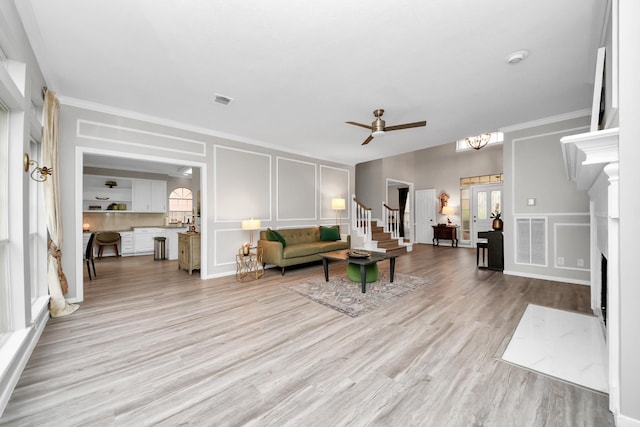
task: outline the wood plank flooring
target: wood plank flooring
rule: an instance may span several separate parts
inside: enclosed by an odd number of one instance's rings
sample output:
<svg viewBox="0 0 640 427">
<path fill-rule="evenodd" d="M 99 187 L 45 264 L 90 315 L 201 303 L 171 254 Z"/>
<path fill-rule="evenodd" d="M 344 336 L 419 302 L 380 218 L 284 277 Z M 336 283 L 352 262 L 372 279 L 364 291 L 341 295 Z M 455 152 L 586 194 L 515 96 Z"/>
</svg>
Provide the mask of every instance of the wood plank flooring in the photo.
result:
<svg viewBox="0 0 640 427">
<path fill-rule="evenodd" d="M 433 278 L 434 284 L 355 320 L 287 290 L 287 285 L 323 274 L 321 264 L 288 269 L 284 278 L 278 269 L 268 270 L 262 279 L 238 284 L 233 276 L 205 281 L 178 270 L 176 261 L 154 261 L 152 257 L 106 258 L 96 261 L 97 279 L 85 282 L 85 300 L 74 315 L 50 320 L 0 421 L 1 426 L 142 426 L 146 425 L 265 426 L 614 426 L 607 396 L 518 368 L 498 360 L 528 303 L 589 313 L 589 287 L 505 275 L 475 268 L 475 249 L 415 245 L 413 251 L 397 259 L 396 272 Z M 331 274 L 345 274 L 345 264 L 337 263 L 330 268 Z M 388 273 L 388 263 L 382 262 L 379 267 Z"/>
</svg>

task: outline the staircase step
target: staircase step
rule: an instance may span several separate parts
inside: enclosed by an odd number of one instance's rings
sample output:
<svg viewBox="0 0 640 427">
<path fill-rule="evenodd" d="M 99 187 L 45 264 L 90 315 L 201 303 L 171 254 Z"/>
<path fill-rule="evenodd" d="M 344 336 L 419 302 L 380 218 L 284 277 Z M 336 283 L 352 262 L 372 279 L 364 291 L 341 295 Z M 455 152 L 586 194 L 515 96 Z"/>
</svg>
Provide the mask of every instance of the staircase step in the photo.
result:
<svg viewBox="0 0 640 427">
<path fill-rule="evenodd" d="M 380 248 L 393 248 L 400 247 L 397 240 L 395 239 L 391 239 L 387 240 L 377 240 L 377 246 Z"/>
</svg>

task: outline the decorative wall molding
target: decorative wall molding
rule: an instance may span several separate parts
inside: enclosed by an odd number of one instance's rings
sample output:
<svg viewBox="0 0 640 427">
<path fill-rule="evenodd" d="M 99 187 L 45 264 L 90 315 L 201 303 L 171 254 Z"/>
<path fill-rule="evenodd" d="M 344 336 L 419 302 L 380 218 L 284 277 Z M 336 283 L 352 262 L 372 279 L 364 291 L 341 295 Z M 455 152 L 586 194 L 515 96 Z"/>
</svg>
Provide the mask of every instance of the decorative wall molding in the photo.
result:
<svg viewBox="0 0 640 427">
<path fill-rule="evenodd" d="M 268 154 L 218 145 L 214 145 L 214 178 L 215 192 L 214 207 L 214 219 L 216 223 L 238 222 L 251 217 L 263 221 L 271 221 L 272 179 L 272 156 Z"/>
<path fill-rule="evenodd" d="M 345 205 L 346 210 L 341 213 L 340 218 L 350 219 L 350 208 L 351 204 L 349 203 L 350 185 L 350 171 L 347 169 L 324 165 L 320 165 L 320 219 L 326 220 L 331 219 L 335 219 L 335 215 L 325 215 L 327 206 L 330 210 L 331 203 L 331 199 L 337 197 L 343 198 L 347 201 Z M 328 171 L 334 171 L 340 173 L 344 173 L 346 182 L 332 182 L 326 177 L 329 175 Z M 331 214 L 335 214 L 335 212 L 331 210 Z"/>
<path fill-rule="evenodd" d="M 186 153 L 204 157 L 206 154 L 206 142 L 194 140 L 155 132 L 147 131 L 116 125 L 79 119 L 76 125 L 76 136 L 80 138 L 135 146 L 175 153 Z"/>
<path fill-rule="evenodd" d="M 317 163 L 277 156 L 276 161 L 276 221 L 305 220 L 317 220 L 317 196 L 318 192 L 317 169 Z M 293 201 L 280 196 L 284 194 L 296 194 L 300 195 Z M 285 200 L 295 204 L 297 211 L 294 211 L 294 206 L 282 206 Z M 286 171 L 288 165 L 291 168 L 298 168 Z"/>
</svg>

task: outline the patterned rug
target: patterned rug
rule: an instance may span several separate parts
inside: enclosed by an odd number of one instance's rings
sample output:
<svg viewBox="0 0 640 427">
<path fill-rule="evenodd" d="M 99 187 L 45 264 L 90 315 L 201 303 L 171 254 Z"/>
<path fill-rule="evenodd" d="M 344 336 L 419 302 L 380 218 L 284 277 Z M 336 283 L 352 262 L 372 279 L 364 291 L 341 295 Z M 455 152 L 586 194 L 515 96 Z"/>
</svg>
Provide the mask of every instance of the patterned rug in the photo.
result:
<svg viewBox="0 0 640 427">
<path fill-rule="evenodd" d="M 289 286 L 288 288 L 318 303 L 351 317 L 357 317 L 372 311 L 381 306 L 389 304 L 404 296 L 433 283 L 430 279 L 395 273 L 394 282 L 390 283 L 388 277 L 381 277 L 378 281 L 367 284 L 366 293 L 361 293 L 361 284 L 352 281 L 343 275 L 330 275 L 328 283 L 321 277 L 313 278 L 301 283 Z"/>
</svg>

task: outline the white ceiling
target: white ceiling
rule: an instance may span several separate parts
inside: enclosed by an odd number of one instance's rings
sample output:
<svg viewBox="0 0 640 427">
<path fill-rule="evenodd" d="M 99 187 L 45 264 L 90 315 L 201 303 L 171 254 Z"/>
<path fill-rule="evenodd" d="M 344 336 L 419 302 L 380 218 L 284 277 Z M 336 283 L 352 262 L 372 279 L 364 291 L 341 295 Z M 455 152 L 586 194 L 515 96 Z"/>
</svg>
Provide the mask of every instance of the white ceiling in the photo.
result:
<svg viewBox="0 0 640 427">
<path fill-rule="evenodd" d="M 14 0 L 48 85 L 63 99 L 93 103 L 148 116 L 241 141 L 348 164 L 353 164 L 437 145 L 511 125 L 590 108 L 596 52 L 601 36 L 606 0 L 484 0 L 322 1 L 250 0 L 238 1 L 204 0 Z M 361 147 L 368 130 L 343 123 L 348 120 L 368 124 L 374 119 L 372 110 L 383 107 L 387 125 L 427 120 L 427 127 L 392 132 Z M 529 57 L 515 66 L 505 63 L 506 55 L 523 48 L 529 51 Z M 227 108 L 212 102 L 216 92 L 235 99 Z"/>
</svg>

